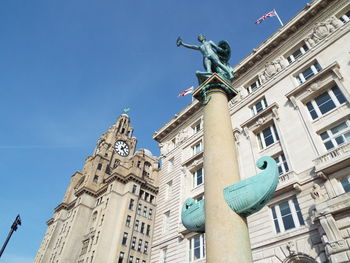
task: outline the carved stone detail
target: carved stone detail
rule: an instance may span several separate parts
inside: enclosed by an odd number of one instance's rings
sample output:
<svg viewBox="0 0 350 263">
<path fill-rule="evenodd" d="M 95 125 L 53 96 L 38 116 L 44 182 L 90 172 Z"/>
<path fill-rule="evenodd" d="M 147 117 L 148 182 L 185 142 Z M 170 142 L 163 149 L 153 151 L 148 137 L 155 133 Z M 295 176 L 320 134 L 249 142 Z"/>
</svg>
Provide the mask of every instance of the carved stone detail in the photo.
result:
<svg viewBox="0 0 350 263">
<path fill-rule="evenodd" d="M 273 117 L 277 120 L 279 120 L 279 116 L 278 111 L 276 107 L 273 107 L 272 110 Z"/>
<path fill-rule="evenodd" d="M 316 82 L 314 83 L 312 83 L 307 89 L 308 92 L 311 93 L 317 90 L 319 86 L 320 85 Z"/>
<path fill-rule="evenodd" d="M 255 127 L 259 127 L 265 123 L 266 122 L 266 118 L 264 117 L 262 117 L 258 119 L 255 124 Z"/>
<path fill-rule="evenodd" d="M 275 61 L 265 63 L 265 69 L 259 75 L 261 82 L 264 83 L 270 79 L 285 68 L 287 66 L 285 60 L 282 56 L 278 57 L 274 60 Z"/>
<path fill-rule="evenodd" d="M 310 194 L 311 194 L 311 197 L 316 201 L 320 201 L 324 200 L 324 194 L 322 192 L 321 188 L 318 184 L 314 183 Z"/>
<path fill-rule="evenodd" d="M 176 136 L 176 144 L 180 144 L 181 143 L 189 137 L 189 134 L 188 129 L 184 129 L 180 131 Z"/>
<path fill-rule="evenodd" d="M 337 17 L 332 16 L 324 22 L 320 22 L 316 24 L 315 25 L 312 31 L 312 32 L 306 39 L 306 40 L 312 48 L 313 47 L 332 33 L 343 24 L 336 18 Z"/>
</svg>

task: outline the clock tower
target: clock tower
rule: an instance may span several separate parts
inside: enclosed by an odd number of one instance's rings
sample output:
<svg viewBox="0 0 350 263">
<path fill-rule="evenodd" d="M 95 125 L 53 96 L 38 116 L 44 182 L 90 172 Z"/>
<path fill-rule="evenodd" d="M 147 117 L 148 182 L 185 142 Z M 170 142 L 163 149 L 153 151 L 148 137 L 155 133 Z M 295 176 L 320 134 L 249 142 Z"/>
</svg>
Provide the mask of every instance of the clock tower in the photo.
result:
<svg viewBox="0 0 350 263">
<path fill-rule="evenodd" d="M 63 200 L 55 209 L 53 217 L 47 221 L 48 228 L 34 262 L 76 262 L 80 263 L 87 262 L 109 262 L 114 263 L 131 262 L 149 263 L 149 252 L 153 227 L 156 198 L 158 191 L 158 158 L 153 156 L 151 152 L 145 149 L 136 150 L 137 139 L 133 135 L 133 129 L 130 125 L 130 117 L 126 114 L 122 114 L 115 123 L 98 140 L 92 155 L 86 158 L 83 169 L 73 174 Z"/>
</svg>

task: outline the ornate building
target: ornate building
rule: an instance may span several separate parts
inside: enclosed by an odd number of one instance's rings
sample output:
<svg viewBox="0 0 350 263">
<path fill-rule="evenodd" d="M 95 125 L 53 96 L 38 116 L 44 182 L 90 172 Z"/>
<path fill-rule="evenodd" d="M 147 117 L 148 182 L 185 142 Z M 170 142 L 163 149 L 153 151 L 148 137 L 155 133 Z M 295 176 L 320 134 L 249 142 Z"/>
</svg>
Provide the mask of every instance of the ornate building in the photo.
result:
<svg viewBox="0 0 350 263">
<path fill-rule="evenodd" d="M 350 262 L 350 76 L 350 1 L 315 0 L 310 3 L 285 25 L 234 67 L 235 77 L 232 85 L 240 92 L 229 104 L 233 132 L 236 142 L 241 178 L 247 178 L 258 173 L 255 163 L 261 156 L 272 156 L 278 164 L 280 176 L 276 193 L 266 207 L 248 218 L 248 223 L 254 263 L 281 263 Z M 168 263 L 205 262 L 205 234 L 192 233 L 185 229 L 181 222 L 181 206 L 188 197 L 199 200 L 203 198 L 205 183 L 205 172 L 203 168 L 203 107 L 198 101 L 194 101 L 154 134 L 154 139 L 160 143 L 163 166 L 160 172 L 160 184 L 154 233 L 151 254 L 151 263 Z"/>
<path fill-rule="evenodd" d="M 99 138 L 94 153 L 85 160 L 84 168 L 73 175 L 62 202 L 55 209 L 53 217 L 47 221 L 48 228 L 34 262 L 53 263 L 59 262 L 66 263 L 108 262 L 112 263 L 129 262 L 142 263 L 149 262 L 151 241 L 155 211 L 156 197 L 158 190 L 158 159 L 147 150 L 135 150 L 137 139 L 132 136 L 133 132 L 128 115 L 122 114 L 114 125 L 110 127 L 108 131 Z"/>
</svg>

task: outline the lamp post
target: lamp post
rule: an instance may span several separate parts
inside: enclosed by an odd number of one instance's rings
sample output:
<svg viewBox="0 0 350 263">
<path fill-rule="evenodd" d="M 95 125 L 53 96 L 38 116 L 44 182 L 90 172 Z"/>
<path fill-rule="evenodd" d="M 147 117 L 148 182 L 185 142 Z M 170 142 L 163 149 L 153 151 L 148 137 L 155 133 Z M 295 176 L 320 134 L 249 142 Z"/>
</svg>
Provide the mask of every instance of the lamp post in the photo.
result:
<svg viewBox="0 0 350 263">
<path fill-rule="evenodd" d="M 14 231 L 16 231 L 18 227 L 18 225 L 21 225 L 21 220 L 20 215 L 17 215 L 11 227 L 11 229 L 2 247 L 0 251 L 0 257 L 1 257 L 11 237 Z"/>
</svg>

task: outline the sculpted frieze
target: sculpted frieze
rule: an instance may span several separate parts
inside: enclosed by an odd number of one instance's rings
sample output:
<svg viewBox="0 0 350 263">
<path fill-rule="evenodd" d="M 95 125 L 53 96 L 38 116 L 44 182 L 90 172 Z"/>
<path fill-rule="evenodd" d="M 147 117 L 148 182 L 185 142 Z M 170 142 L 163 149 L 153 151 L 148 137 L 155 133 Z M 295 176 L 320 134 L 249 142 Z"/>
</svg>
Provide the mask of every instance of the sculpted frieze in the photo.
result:
<svg viewBox="0 0 350 263">
<path fill-rule="evenodd" d="M 278 73 L 282 71 L 287 65 L 285 59 L 281 56 L 272 61 L 273 62 L 267 62 L 266 61 L 264 71 L 259 74 L 261 82 L 264 83 L 273 77 Z"/>
<path fill-rule="evenodd" d="M 306 38 L 306 40 L 310 45 L 312 47 L 319 43 L 322 40 L 328 36 L 332 33 L 338 28 L 342 26 L 342 23 L 335 17 L 333 16 L 323 22 L 316 23 L 313 29 L 311 34 Z"/>
</svg>

